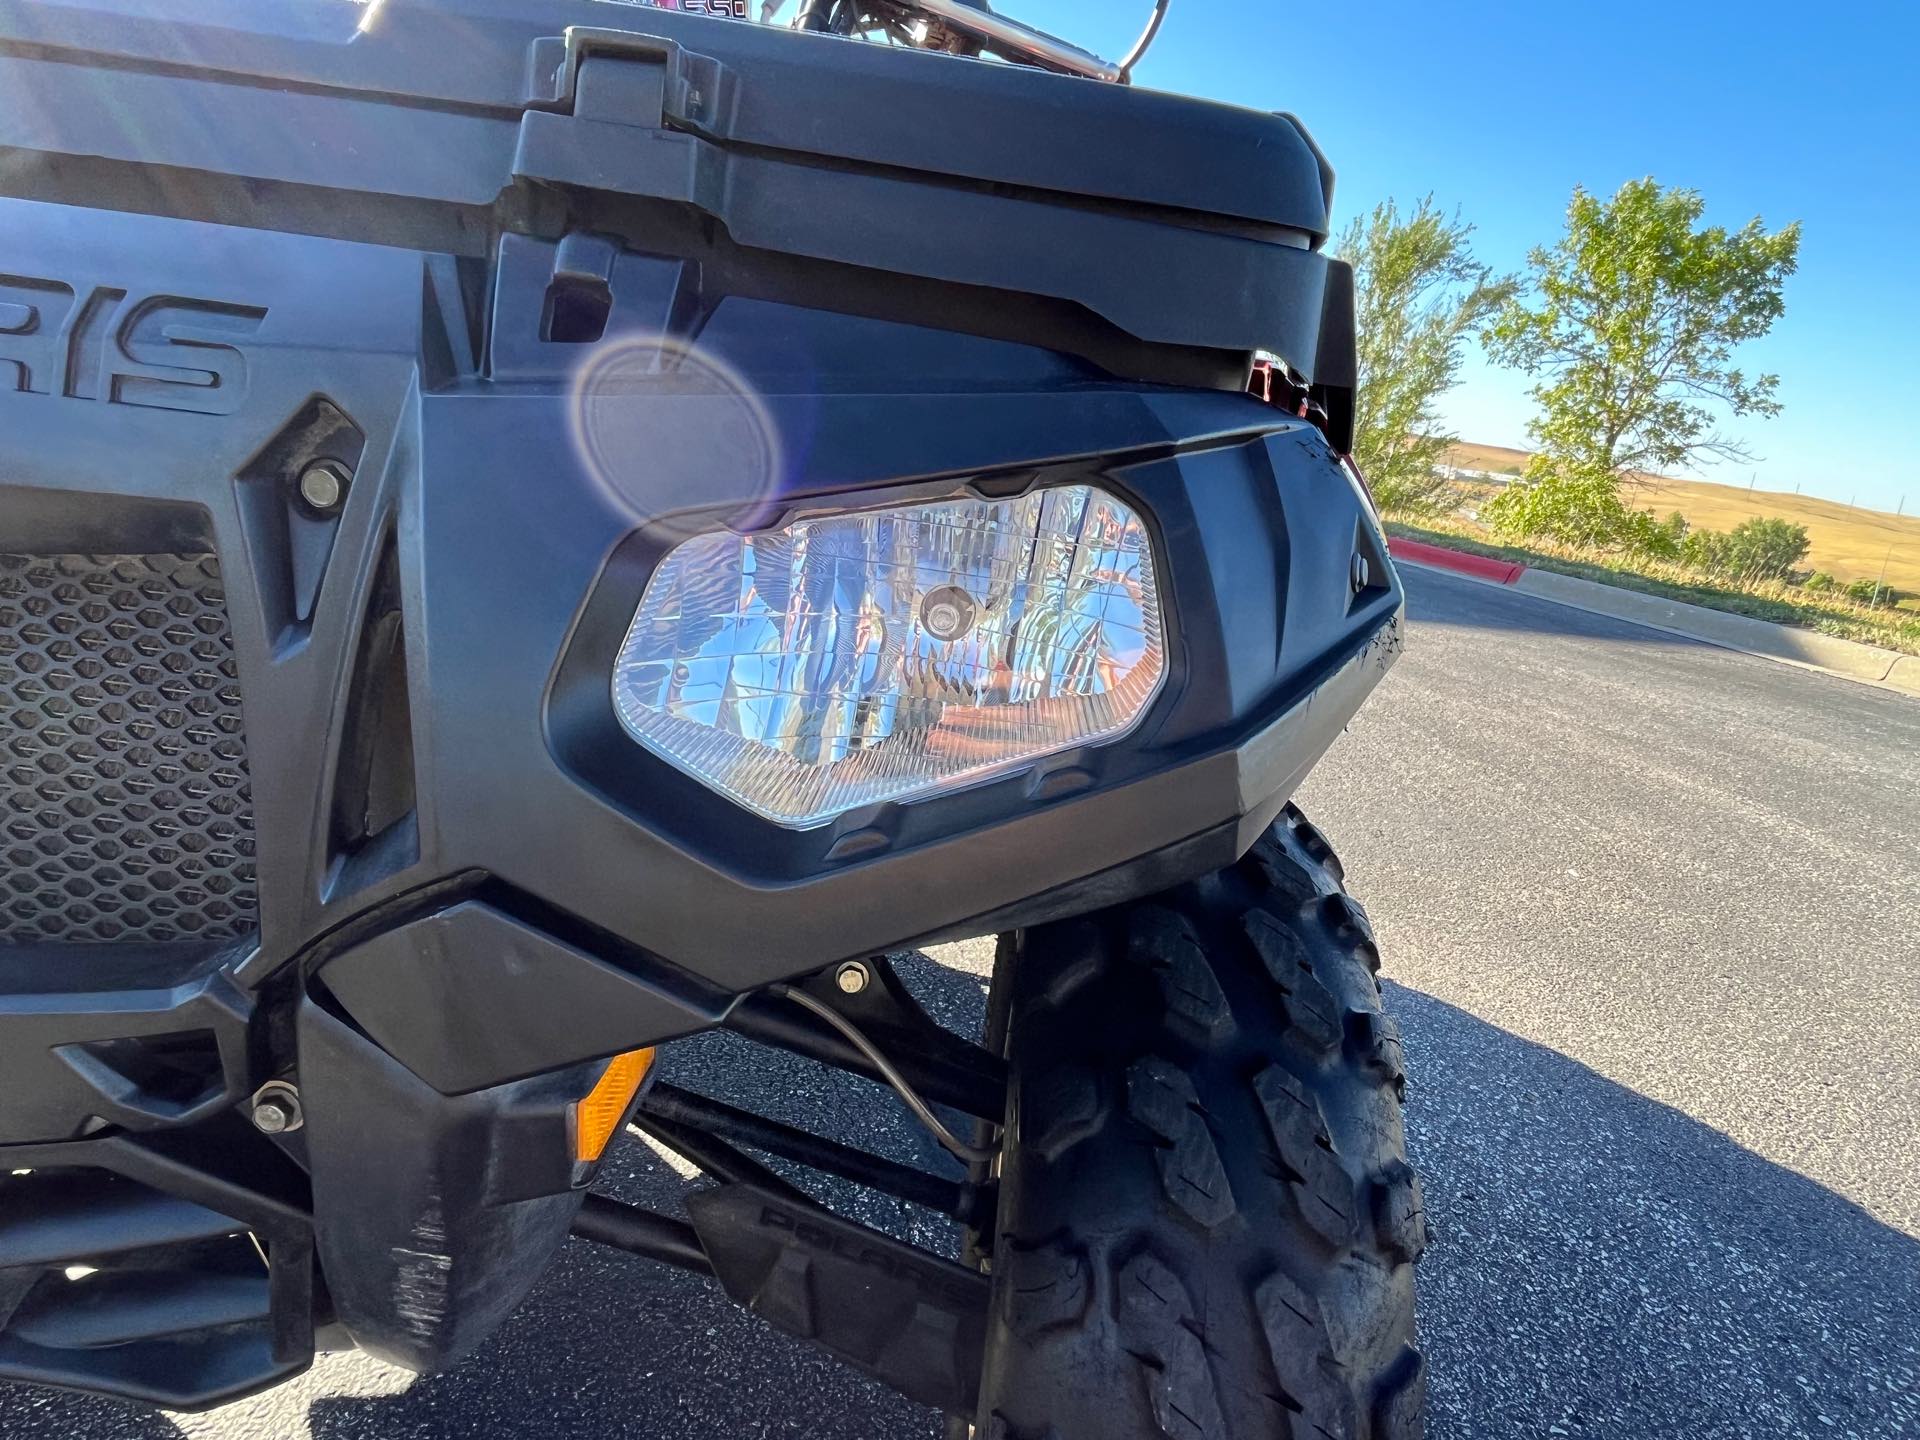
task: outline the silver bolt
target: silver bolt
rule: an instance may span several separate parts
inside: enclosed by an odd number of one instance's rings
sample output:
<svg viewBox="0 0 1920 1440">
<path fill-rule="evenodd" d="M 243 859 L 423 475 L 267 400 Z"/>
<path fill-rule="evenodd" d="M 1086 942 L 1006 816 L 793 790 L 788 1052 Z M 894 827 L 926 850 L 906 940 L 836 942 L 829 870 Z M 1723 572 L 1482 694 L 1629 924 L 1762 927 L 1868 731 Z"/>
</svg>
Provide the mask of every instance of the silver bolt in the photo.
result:
<svg viewBox="0 0 1920 1440">
<path fill-rule="evenodd" d="M 870 974 L 865 964 L 856 961 L 843 964 L 836 973 L 836 983 L 841 992 L 850 995 L 859 994 L 869 985 Z"/>
<path fill-rule="evenodd" d="M 308 465 L 301 473 L 298 480 L 298 492 L 303 502 L 314 511 L 325 514 L 334 511 L 343 501 L 350 476 L 345 467 L 334 460 L 318 460 Z"/>
<path fill-rule="evenodd" d="M 256 1128 L 266 1134 L 275 1135 L 298 1130 L 303 1125 L 303 1115 L 297 1091 L 293 1085 L 283 1081 L 270 1081 L 256 1092 L 252 1100 L 251 1118 Z"/>
<path fill-rule="evenodd" d="M 1352 556 L 1351 573 L 1352 590 L 1357 594 L 1367 589 L 1371 583 L 1371 569 L 1369 561 L 1364 555 L 1357 553 Z"/>
</svg>

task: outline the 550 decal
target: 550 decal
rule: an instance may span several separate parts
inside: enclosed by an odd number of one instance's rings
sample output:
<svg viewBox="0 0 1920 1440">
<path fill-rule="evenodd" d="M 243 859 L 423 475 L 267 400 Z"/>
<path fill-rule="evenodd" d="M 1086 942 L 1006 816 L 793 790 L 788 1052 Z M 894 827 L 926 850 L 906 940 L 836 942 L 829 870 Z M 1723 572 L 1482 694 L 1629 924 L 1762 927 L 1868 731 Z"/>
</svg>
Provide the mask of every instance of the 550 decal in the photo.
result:
<svg viewBox="0 0 1920 1440">
<path fill-rule="evenodd" d="M 256 333 L 267 312 L 263 308 L 164 294 L 134 298 L 124 289 L 104 285 L 84 291 L 56 280 L 0 273 L 0 395 L 10 391 L 209 414 L 232 414 L 244 400 L 248 371 L 247 357 L 236 342 Z"/>
</svg>

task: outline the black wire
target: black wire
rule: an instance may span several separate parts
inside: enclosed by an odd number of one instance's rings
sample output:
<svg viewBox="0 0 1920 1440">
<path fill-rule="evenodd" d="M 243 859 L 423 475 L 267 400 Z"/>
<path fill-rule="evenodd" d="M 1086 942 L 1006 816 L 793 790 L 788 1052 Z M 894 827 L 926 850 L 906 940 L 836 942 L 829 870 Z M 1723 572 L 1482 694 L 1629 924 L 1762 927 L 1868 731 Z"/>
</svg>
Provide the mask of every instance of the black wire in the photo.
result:
<svg viewBox="0 0 1920 1440">
<path fill-rule="evenodd" d="M 863 1054 L 943 1147 L 964 1163 L 988 1164 L 995 1152 L 973 1145 L 957 1137 L 920 1097 L 904 1076 L 859 1028 L 831 1007 L 800 990 L 784 985 L 769 986 L 770 993 L 790 999 L 829 1023 Z"/>
</svg>

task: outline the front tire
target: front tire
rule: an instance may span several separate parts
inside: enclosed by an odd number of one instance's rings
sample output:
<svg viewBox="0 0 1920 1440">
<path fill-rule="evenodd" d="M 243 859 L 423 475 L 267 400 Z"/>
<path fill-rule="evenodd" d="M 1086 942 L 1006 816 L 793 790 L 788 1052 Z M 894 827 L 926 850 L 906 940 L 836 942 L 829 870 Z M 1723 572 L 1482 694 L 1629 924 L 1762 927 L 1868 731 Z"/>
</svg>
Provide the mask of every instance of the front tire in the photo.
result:
<svg viewBox="0 0 1920 1440">
<path fill-rule="evenodd" d="M 1292 806 L 1238 865 L 1144 901 L 1018 934 L 1002 955 L 1011 1090 L 992 1269 L 994 1284 L 977 1434 L 1007 1440 L 1415 1440 L 1424 1432 L 1424 1367 L 1414 1343 L 1412 1268 L 1427 1240 L 1419 1185 L 1406 1161 L 1400 1106 L 1405 1083 L 1398 1032 L 1381 1010 L 1377 953 L 1364 911 L 1345 894 L 1340 864 L 1316 829 Z"/>
</svg>

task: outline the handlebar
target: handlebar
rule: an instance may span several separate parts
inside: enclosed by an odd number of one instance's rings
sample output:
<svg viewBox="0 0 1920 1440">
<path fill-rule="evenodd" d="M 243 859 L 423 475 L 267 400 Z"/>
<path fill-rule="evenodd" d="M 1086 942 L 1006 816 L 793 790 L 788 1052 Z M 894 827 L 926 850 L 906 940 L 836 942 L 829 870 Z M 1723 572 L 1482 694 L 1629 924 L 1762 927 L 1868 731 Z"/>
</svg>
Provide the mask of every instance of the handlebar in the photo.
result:
<svg viewBox="0 0 1920 1440">
<path fill-rule="evenodd" d="M 1079 46 L 992 10 L 983 0 L 877 0 L 869 7 L 856 0 L 803 0 L 794 26 L 811 31 L 848 34 L 861 25 L 869 10 L 880 27 L 897 34 L 897 19 L 917 17 L 972 39 L 976 46 L 1004 59 L 1109 83 L 1125 84 L 1158 35 L 1171 0 L 1156 0 L 1148 24 L 1123 61 L 1111 62 Z M 780 8 L 779 0 L 768 0 L 761 17 L 766 20 Z"/>
</svg>

